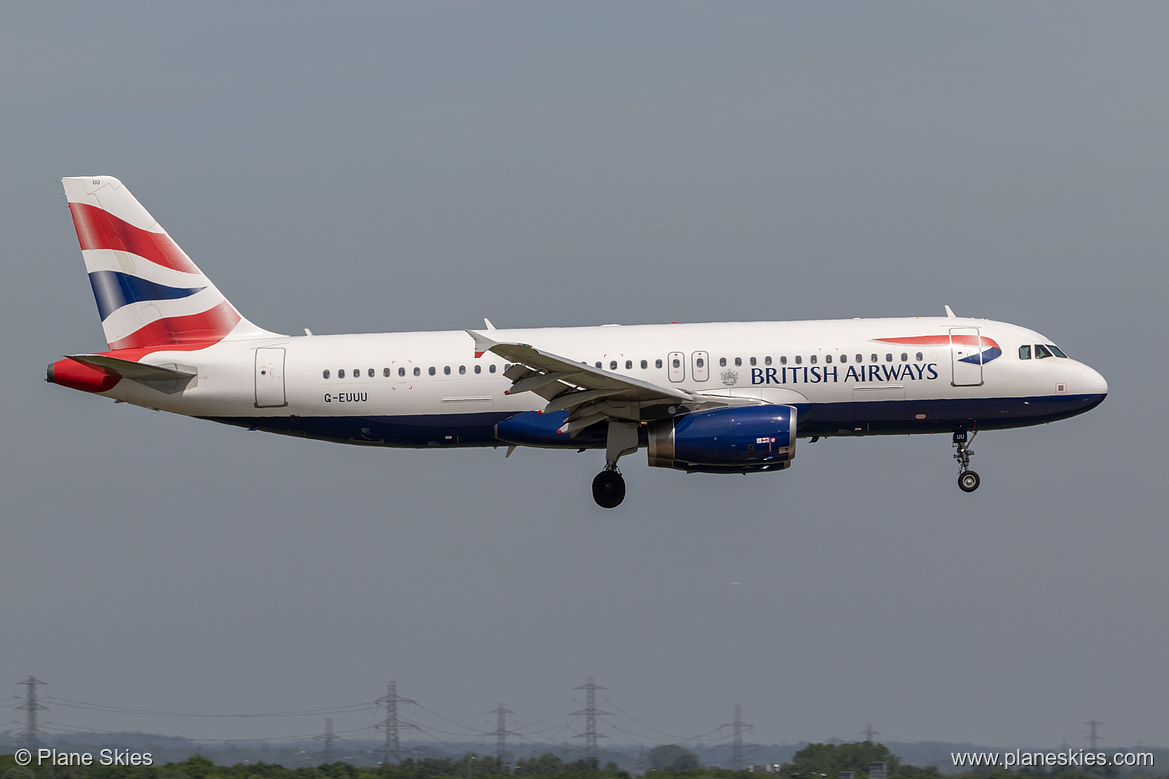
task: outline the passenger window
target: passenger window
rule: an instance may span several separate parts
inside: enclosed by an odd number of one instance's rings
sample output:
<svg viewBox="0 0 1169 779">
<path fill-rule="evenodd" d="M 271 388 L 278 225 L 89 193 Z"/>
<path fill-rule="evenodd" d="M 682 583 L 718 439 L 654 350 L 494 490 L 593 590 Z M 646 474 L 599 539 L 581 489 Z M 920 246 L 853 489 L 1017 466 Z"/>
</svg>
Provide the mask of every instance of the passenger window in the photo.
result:
<svg viewBox="0 0 1169 779">
<path fill-rule="evenodd" d="M 832 355 L 826 355 L 825 358 L 825 363 L 828 364 L 832 363 Z"/>
<path fill-rule="evenodd" d="M 444 373 L 445 375 L 449 375 L 451 374 L 451 370 L 450 366 L 444 366 Z"/>
<path fill-rule="evenodd" d="M 361 370 L 359 369 L 354 369 L 352 373 L 352 378 L 360 378 L 361 374 Z"/>
<path fill-rule="evenodd" d="M 643 370 L 648 368 L 648 364 L 647 360 L 641 360 L 640 362 L 640 366 Z"/>
<path fill-rule="evenodd" d="M 610 365 L 609 366 L 610 370 L 616 370 L 618 366 L 617 362 L 615 361 L 610 361 Z"/>
<path fill-rule="evenodd" d="M 674 358 L 672 361 L 672 367 L 676 369 L 680 368 L 681 367 L 679 358 Z"/>
<path fill-rule="evenodd" d="M 1042 345 L 1035 345 L 1035 355 L 1036 359 L 1042 359 L 1052 357 L 1052 353 L 1048 350 L 1046 346 Z"/>
<path fill-rule="evenodd" d="M 419 367 L 415 367 L 413 371 L 415 377 L 422 375 L 421 374 L 421 368 Z"/>
<path fill-rule="evenodd" d="M 780 359 L 780 364 L 782 365 L 786 365 L 787 363 L 787 356 L 781 356 Z"/>
<path fill-rule="evenodd" d="M 1048 343 L 1047 348 L 1057 357 L 1063 358 L 1067 359 L 1067 355 L 1063 352 L 1056 346 Z"/>
<path fill-rule="evenodd" d="M 847 363 L 847 356 L 846 354 L 842 354 L 841 356 L 840 354 L 840 362 L 843 363 Z"/>
<path fill-rule="evenodd" d="M 855 362 L 859 364 L 864 362 L 863 361 L 863 355 L 858 353 L 855 357 Z"/>
<path fill-rule="evenodd" d="M 466 368 L 464 365 L 460 365 L 459 368 L 459 374 L 463 376 L 466 372 Z"/>
<path fill-rule="evenodd" d="M 874 363 L 878 362 L 878 355 L 874 353 L 871 356 L 870 362 Z"/>
<path fill-rule="evenodd" d="M 436 367 L 431 365 L 428 369 L 428 373 L 431 377 L 432 376 L 436 375 Z"/>
<path fill-rule="evenodd" d="M 663 367 L 663 363 L 661 359 L 660 358 L 655 361 L 655 364 L 656 368 L 660 369 Z"/>
<path fill-rule="evenodd" d="M 406 370 L 403 366 L 398 369 L 398 375 L 403 378 L 406 374 Z"/>
<path fill-rule="evenodd" d="M 916 354 L 916 361 L 919 362 L 923 361 L 923 353 L 919 352 L 917 353 Z"/>
<path fill-rule="evenodd" d="M 339 369 L 338 372 L 338 378 L 340 379 L 344 379 L 345 377 L 345 370 L 343 369 Z"/>
<path fill-rule="evenodd" d="M 901 356 L 901 361 L 903 362 L 907 362 L 908 360 L 908 354 L 906 353 L 902 353 Z"/>
<path fill-rule="evenodd" d="M 626 369 L 628 370 L 632 369 L 633 365 L 632 361 L 631 360 L 627 360 L 625 366 Z"/>
<path fill-rule="evenodd" d="M 756 366 L 757 362 L 757 360 L 754 356 L 749 359 L 749 364 L 752 366 Z"/>
<path fill-rule="evenodd" d="M 737 357 L 734 360 L 734 365 L 739 368 L 742 364 L 742 362 L 741 358 Z"/>
<path fill-rule="evenodd" d="M 767 367 L 768 366 L 772 365 L 772 357 L 767 355 L 764 359 L 764 363 Z"/>
<path fill-rule="evenodd" d="M 811 355 L 810 358 L 810 364 L 814 364 L 813 365 L 817 363 L 817 356 L 815 355 Z"/>
<path fill-rule="evenodd" d="M 375 371 L 373 368 L 369 368 L 367 372 L 368 376 L 368 377 L 373 378 L 375 375 Z"/>
<path fill-rule="evenodd" d="M 727 361 L 725 357 L 721 357 L 723 358 L 720 358 L 719 363 L 720 367 L 726 367 L 727 363 Z"/>
<path fill-rule="evenodd" d="M 496 366 L 495 364 L 491 364 L 488 369 L 490 374 L 491 373 L 495 373 L 496 371 Z"/>
<path fill-rule="evenodd" d="M 696 368 L 702 369 L 705 365 L 705 360 L 701 357 L 696 358 Z"/>
<path fill-rule="evenodd" d="M 474 367 L 474 373 L 476 374 L 480 374 L 481 372 L 481 365 L 477 364 Z"/>
<path fill-rule="evenodd" d="M 388 366 L 383 369 L 383 376 L 388 378 L 391 374 L 391 370 Z"/>
<path fill-rule="evenodd" d="M 794 363 L 798 365 L 802 363 L 802 356 L 800 355 L 796 355 L 794 359 Z"/>
<path fill-rule="evenodd" d="M 598 360 L 595 364 L 595 366 L 597 369 L 601 369 L 602 367 L 602 363 L 599 361 Z"/>
<path fill-rule="evenodd" d="M 886 362 L 892 362 L 893 360 L 893 356 L 891 353 L 887 353 L 886 356 Z"/>
<path fill-rule="evenodd" d="M 327 369 L 325 369 L 322 374 L 324 379 L 329 379 L 330 377 L 330 371 Z"/>
<path fill-rule="evenodd" d="M 1023 345 L 1019 347 L 1019 360 L 1030 360 L 1032 356 L 1031 353 L 1031 345 Z"/>
</svg>

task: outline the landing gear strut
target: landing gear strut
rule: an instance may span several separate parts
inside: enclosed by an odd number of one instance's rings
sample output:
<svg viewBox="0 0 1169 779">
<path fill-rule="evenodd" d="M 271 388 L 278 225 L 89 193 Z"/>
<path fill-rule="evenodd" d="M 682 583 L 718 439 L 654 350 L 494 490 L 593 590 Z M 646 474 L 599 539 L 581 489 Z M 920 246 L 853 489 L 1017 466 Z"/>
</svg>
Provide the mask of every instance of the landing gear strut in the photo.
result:
<svg viewBox="0 0 1169 779">
<path fill-rule="evenodd" d="M 953 446 L 957 452 L 952 456 L 958 461 L 960 468 L 958 479 L 958 485 L 961 490 L 968 493 L 975 491 L 980 486 L 980 476 L 969 468 L 970 457 L 975 453 L 969 447 L 978 431 L 971 433 L 968 440 L 966 430 L 960 430 L 953 433 Z"/>
<path fill-rule="evenodd" d="M 606 466 L 593 480 L 592 489 L 594 500 L 601 508 L 616 508 L 623 500 L 626 493 L 625 482 L 617 466 L 618 460 L 622 455 L 638 451 L 638 423 L 610 421 L 608 425 L 606 452 Z"/>
</svg>

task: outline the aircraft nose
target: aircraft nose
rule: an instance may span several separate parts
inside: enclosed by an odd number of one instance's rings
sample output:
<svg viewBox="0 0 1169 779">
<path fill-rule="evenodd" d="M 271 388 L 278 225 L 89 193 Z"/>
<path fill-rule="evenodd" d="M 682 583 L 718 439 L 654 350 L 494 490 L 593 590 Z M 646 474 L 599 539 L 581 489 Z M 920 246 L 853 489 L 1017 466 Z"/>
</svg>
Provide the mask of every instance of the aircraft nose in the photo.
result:
<svg viewBox="0 0 1169 779">
<path fill-rule="evenodd" d="M 1090 367 L 1084 366 L 1082 373 L 1082 391 L 1086 394 L 1105 396 L 1108 391 L 1108 384 L 1104 377 L 1098 372 Z"/>
</svg>

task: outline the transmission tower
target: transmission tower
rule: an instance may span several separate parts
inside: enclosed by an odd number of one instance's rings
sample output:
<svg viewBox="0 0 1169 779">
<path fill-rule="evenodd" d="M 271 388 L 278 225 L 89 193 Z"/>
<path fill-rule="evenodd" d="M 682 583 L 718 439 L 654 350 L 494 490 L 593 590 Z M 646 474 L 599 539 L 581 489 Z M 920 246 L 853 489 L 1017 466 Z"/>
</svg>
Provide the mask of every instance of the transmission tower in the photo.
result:
<svg viewBox="0 0 1169 779">
<path fill-rule="evenodd" d="M 1095 720 L 1091 720 L 1086 723 L 1090 728 L 1089 739 L 1090 749 L 1095 752 L 1097 748 L 1097 727 L 1101 722 Z"/>
<path fill-rule="evenodd" d="M 26 681 L 17 683 L 26 687 L 25 703 L 15 708 L 26 711 L 26 727 L 22 734 L 23 745 L 35 753 L 39 748 L 40 744 L 39 737 L 45 734 L 38 728 L 38 711 L 47 711 L 47 707 L 41 705 L 38 701 L 37 686 L 47 684 L 30 676 Z"/>
<path fill-rule="evenodd" d="M 396 693 L 396 681 L 389 681 L 387 687 L 387 695 L 376 702 L 385 704 L 386 716 L 384 723 L 385 735 L 385 742 L 383 758 L 383 765 L 398 764 L 401 760 L 401 749 L 399 737 L 399 731 L 402 726 L 398 718 L 398 703 L 415 703 L 412 700 L 401 698 Z M 405 727 L 413 727 L 411 724 Z"/>
<path fill-rule="evenodd" d="M 601 716 L 611 716 L 611 712 L 600 710 L 596 708 L 595 692 L 599 689 L 606 689 L 594 683 L 593 677 L 589 676 L 586 684 L 575 689 L 582 689 L 586 691 L 586 709 L 570 713 L 570 716 L 586 716 L 586 732 L 573 737 L 585 738 L 586 757 L 597 759 L 597 739 L 607 737 L 603 734 L 598 734 L 596 730 L 596 717 Z"/>
<path fill-rule="evenodd" d="M 733 728 L 732 754 L 732 770 L 737 771 L 742 769 L 743 750 L 744 744 L 742 736 L 744 731 L 752 728 L 753 726 L 742 721 L 741 712 L 741 707 L 739 703 L 735 703 L 734 708 L 735 717 L 734 722 L 722 726 Z"/>
<path fill-rule="evenodd" d="M 499 707 L 491 712 L 497 715 L 497 727 L 494 734 L 497 740 L 497 749 L 496 753 L 500 768 L 504 768 L 506 753 L 506 735 L 519 735 L 506 730 L 506 714 L 515 713 L 506 709 L 502 703 Z"/>
<path fill-rule="evenodd" d="M 332 764 L 334 761 L 334 743 L 336 738 L 333 731 L 333 718 L 326 718 L 326 727 L 325 734 L 321 737 L 316 737 L 324 742 L 323 761 L 324 764 Z"/>
<path fill-rule="evenodd" d="M 883 735 L 879 732 L 874 730 L 870 721 L 867 725 L 863 732 L 865 736 L 866 741 L 875 743 L 874 736 Z"/>
</svg>

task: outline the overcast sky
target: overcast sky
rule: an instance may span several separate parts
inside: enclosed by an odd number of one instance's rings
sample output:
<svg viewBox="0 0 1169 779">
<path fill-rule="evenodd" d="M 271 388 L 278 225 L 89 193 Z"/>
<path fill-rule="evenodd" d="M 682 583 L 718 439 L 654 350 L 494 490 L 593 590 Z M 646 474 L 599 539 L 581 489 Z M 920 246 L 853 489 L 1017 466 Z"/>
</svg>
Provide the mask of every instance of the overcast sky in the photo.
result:
<svg viewBox="0 0 1169 779">
<path fill-rule="evenodd" d="M 571 741 L 584 680 L 593 674 L 608 699 L 669 740 L 729 721 L 737 701 L 757 743 L 852 737 L 869 722 L 890 739 L 1083 745 L 1091 718 L 1114 744 L 1169 744 L 1165 601 L 1169 580 L 1161 418 L 1169 377 L 1157 341 L 1164 329 L 1169 217 L 1168 6 L 1158 3 L 429 3 L 7 4 L 0 36 L 3 377 L 0 689 L 32 675 L 51 683 L 47 731 L 144 729 L 211 739 L 321 732 L 324 718 L 174 718 L 161 713 L 306 711 L 374 700 L 394 678 L 406 694 L 473 730 L 500 701 L 551 740 Z M 644 453 L 622 460 L 630 495 L 619 511 L 599 511 L 588 493 L 601 453 L 377 450 L 282 438 L 164 415 L 44 384 L 44 366 L 64 354 L 103 349 L 101 329 L 58 178 L 91 174 L 117 175 L 249 319 L 273 331 L 326 333 L 514 326 L 925 315 L 954 311 L 1032 327 L 1107 376 L 1111 397 L 1091 414 L 1045 427 L 983 434 L 975 445 L 981 490 L 960 494 L 948 436 L 801 442 L 791 470 L 742 479 L 648 469 Z M 377 711 L 336 714 L 338 730 L 372 725 Z M 159 712 L 134 715 L 69 708 L 65 700 Z"/>
</svg>

